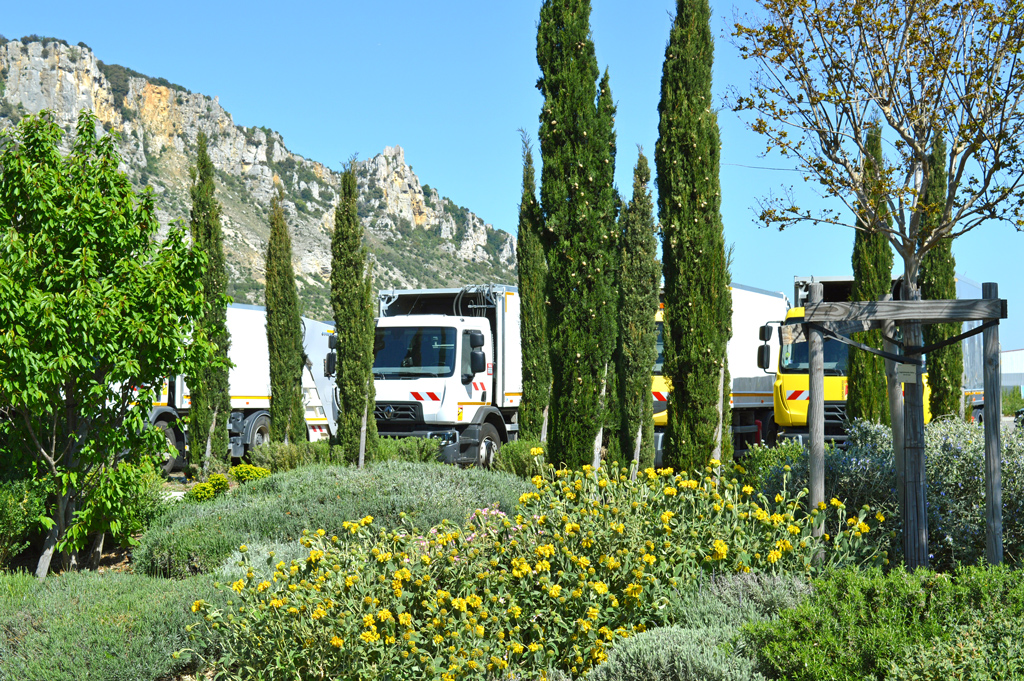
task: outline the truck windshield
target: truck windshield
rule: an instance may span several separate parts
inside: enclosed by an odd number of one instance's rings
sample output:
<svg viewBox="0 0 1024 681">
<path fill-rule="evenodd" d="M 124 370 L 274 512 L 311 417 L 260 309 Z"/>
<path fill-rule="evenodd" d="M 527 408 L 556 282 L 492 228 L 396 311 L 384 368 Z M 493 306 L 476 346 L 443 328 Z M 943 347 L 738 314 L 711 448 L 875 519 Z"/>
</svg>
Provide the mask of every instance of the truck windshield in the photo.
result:
<svg viewBox="0 0 1024 681">
<path fill-rule="evenodd" d="M 809 369 L 808 342 L 800 342 L 793 344 L 783 344 L 781 349 L 780 368 L 780 373 L 807 374 Z M 824 366 L 825 375 L 847 375 L 848 346 L 835 340 L 825 340 L 823 344 Z"/>
<path fill-rule="evenodd" d="M 657 335 L 656 340 L 657 358 L 652 373 L 656 376 L 660 376 L 663 374 L 664 352 L 663 329 L 663 321 L 657 321 Z"/>
<path fill-rule="evenodd" d="M 373 372 L 376 378 L 448 377 L 453 375 L 456 359 L 456 329 L 449 327 L 378 327 L 375 331 Z"/>
</svg>

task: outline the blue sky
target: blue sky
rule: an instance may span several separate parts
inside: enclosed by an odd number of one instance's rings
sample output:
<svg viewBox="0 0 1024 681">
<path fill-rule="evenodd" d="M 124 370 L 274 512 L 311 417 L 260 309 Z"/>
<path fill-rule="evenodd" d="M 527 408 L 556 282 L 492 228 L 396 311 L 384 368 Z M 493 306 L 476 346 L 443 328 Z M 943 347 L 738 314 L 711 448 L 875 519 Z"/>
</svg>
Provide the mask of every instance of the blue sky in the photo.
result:
<svg viewBox="0 0 1024 681">
<path fill-rule="evenodd" d="M 521 190 L 520 127 L 536 137 L 541 98 L 534 85 L 540 74 L 535 55 L 535 34 L 540 1 L 489 2 L 455 0 L 427 3 L 413 0 L 219 3 L 213 2 L 140 3 L 136 2 L 83 2 L 9 3 L 0 19 L 0 33 L 11 39 L 33 33 L 88 43 L 100 58 L 217 97 L 239 125 L 264 125 L 280 132 L 291 150 L 336 168 L 354 153 L 366 159 L 390 145 L 401 145 L 418 178 L 499 228 L 514 233 Z M 757 198 L 800 179 L 783 158 L 761 158 L 762 143 L 735 113 L 721 110 L 723 217 L 727 242 L 734 244 L 733 281 L 792 294 L 793 275 L 849 275 L 853 232 L 844 228 L 801 226 L 781 232 L 761 227 L 753 221 Z M 609 69 L 617 111 L 618 153 L 616 179 L 621 192 L 629 193 L 638 144 L 652 157 L 656 137 L 661 68 L 675 0 L 592 0 L 592 29 L 599 65 Z M 1018 276 L 1024 252 L 1024 236 L 1003 223 L 982 226 L 954 242 L 958 272 L 978 282 L 997 281 L 1011 316 L 1001 324 L 1002 349 L 1024 348 L 1024 277 Z M 712 3 L 716 53 L 713 92 L 718 105 L 728 85 L 745 86 L 750 72 L 727 38 L 735 10 L 733 3 Z M 751 0 L 742 0 L 735 7 L 756 10 Z"/>
</svg>

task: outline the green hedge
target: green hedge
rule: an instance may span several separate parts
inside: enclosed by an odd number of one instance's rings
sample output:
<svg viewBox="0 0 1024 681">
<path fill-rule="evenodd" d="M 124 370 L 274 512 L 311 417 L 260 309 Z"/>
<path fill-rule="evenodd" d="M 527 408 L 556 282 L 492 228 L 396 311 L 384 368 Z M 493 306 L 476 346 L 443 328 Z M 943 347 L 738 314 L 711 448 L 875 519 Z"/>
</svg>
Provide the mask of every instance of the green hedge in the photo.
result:
<svg viewBox="0 0 1024 681">
<path fill-rule="evenodd" d="M 962 652 L 960 636 L 974 631 L 974 645 L 991 658 L 990 663 L 1016 658 L 1018 665 L 1022 658 L 1020 623 L 1024 618 L 1024 573 L 991 567 L 964 567 L 949 575 L 920 570 L 908 575 L 901 567 L 885 575 L 878 569 L 861 572 L 845 569 L 814 583 L 815 594 L 795 608 L 781 611 L 777 620 L 747 625 L 746 644 L 756 654 L 760 669 L 768 678 L 795 681 L 887 679 L 892 671 L 901 669 L 897 679 L 1013 679 L 1021 676 L 992 674 L 981 676 L 915 674 L 930 669 L 938 669 L 944 653 Z"/>
<path fill-rule="evenodd" d="M 288 444 L 277 442 L 268 442 L 253 449 L 250 455 L 250 463 L 276 473 L 314 464 L 331 465 L 356 464 L 358 457 L 358 451 L 346 451 L 342 446 L 332 445 L 325 441 Z M 439 441 L 435 439 L 419 438 L 380 438 L 377 458 L 365 463 L 378 463 L 386 461 L 431 462 L 438 461 Z"/>
<path fill-rule="evenodd" d="M 505 512 L 511 511 L 520 495 L 533 487 L 509 474 L 428 464 L 386 462 L 359 469 L 352 467 L 309 466 L 241 485 L 230 493 L 203 504 L 177 504 L 151 526 L 133 555 L 136 570 L 147 574 L 180 577 L 217 570 L 241 544 L 287 541 L 299 538 L 303 529 L 320 528 L 341 536 L 343 522 L 373 515 L 375 527 L 387 528 L 399 525 L 401 512 L 409 513 L 418 527 L 428 528 L 446 519 L 462 524 L 474 509 L 497 504 Z"/>
<path fill-rule="evenodd" d="M 512 473 L 520 477 L 528 479 L 541 473 L 545 462 L 544 453 L 547 449 L 545 444 L 539 441 L 519 439 L 511 441 L 502 445 L 498 453 L 493 467 L 497 470 Z M 543 451 L 537 456 L 532 453 L 538 448 Z"/>
<path fill-rule="evenodd" d="M 197 645 L 188 639 L 185 627 L 195 618 L 189 607 L 197 599 L 223 601 L 206 578 L 172 581 L 130 574 L 84 572 L 50 576 L 43 584 L 27 573 L 0 575 L 0 679 L 27 681 L 133 681 L 171 678 L 188 670 L 186 660 L 172 657 L 173 651 Z"/>
</svg>

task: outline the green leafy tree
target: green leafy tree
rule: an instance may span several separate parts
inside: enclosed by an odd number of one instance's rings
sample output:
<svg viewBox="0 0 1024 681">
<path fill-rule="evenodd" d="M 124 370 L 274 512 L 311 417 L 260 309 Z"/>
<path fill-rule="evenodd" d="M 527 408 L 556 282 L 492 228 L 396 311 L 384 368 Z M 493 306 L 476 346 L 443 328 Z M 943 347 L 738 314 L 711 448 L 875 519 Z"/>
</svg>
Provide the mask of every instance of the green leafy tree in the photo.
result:
<svg viewBox="0 0 1024 681">
<path fill-rule="evenodd" d="M 873 213 L 867 208 L 862 209 L 858 217 L 865 227 L 856 231 L 852 259 L 854 280 L 851 293 L 851 301 L 874 301 L 889 292 L 892 286 L 893 256 L 886 233 L 880 230 L 890 228 L 891 219 L 885 205 Z M 847 400 L 847 414 L 849 418 L 861 418 L 874 423 L 890 424 L 889 406 L 885 370 L 885 360 L 881 357 L 852 347 L 849 352 L 849 394 Z M 877 167 L 882 161 L 882 148 L 881 131 L 877 123 L 868 127 L 864 165 L 865 184 L 877 191 Z M 882 349 L 883 335 L 880 329 L 854 334 L 854 339 L 877 349 Z"/>
<path fill-rule="evenodd" d="M 0 391 L 7 418 L 0 419 L 0 442 L 5 442 L 4 465 L 34 471 L 56 495 L 48 516 L 49 533 L 36 569 L 40 579 L 47 574 L 55 550 L 62 552 L 64 567 L 73 569 L 91 531 L 119 533 L 123 517 L 95 511 L 96 494 L 117 498 L 108 481 L 123 453 L 129 461 L 167 448 L 160 430 L 148 428 L 148 413 L 162 377 L 173 374 L 188 362 L 207 363 L 209 347 L 195 323 L 205 311 L 200 284 L 204 255 L 188 247 L 182 226 L 172 224 L 165 239 L 157 240 L 159 227 L 150 190 L 135 195 L 130 180 L 117 170 L 120 162 L 113 135 L 96 138 L 96 117 L 83 110 L 68 155 L 61 155 L 64 133 L 49 112 L 24 118 L 18 126 L 0 131 Z"/>
<path fill-rule="evenodd" d="M 282 206 L 283 193 L 279 186 L 271 201 L 270 224 L 271 229 L 266 256 L 266 284 L 265 293 L 266 321 L 271 389 L 271 438 L 277 441 L 300 442 L 307 439 L 301 385 L 305 357 L 303 350 L 303 331 L 292 259 L 291 241 Z"/>
<path fill-rule="evenodd" d="M 541 236 L 543 221 L 540 206 L 536 199 L 535 174 L 531 147 L 525 132 L 523 132 L 523 192 L 520 206 L 517 239 L 518 288 L 521 302 L 521 324 L 520 329 L 523 364 L 523 400 L 518 414 L 522 437 L 539 440 L 545 432 L 545 424 L 551 387 L 551 372 L 547 333 L 547 302 L 545 289 L 547 270 Z"/>
<path fill-rule="evenodd" d="M 338 402 L 337 441 L 353 459 L 359 453 L 361 440 L 365 438 L 365 459 L 373 459 L 377 450 L 377 430 L 374 416 L 375 392 L 372 371 L 374 355 L 373 348 L 375 331 L 372 280 L 366 249 L 362 242 L 363 228 L 357 213 L 358 188 L 352 160 L 341 177 L 341 199 L 335 210 L 335 224 L 332 239 L 331 301 L 333 309 L 338 352 L 337 371 Z"/>
<path fill-rule="evenodd" d="M 614 168 L 613 142 L 609 137 L 610 119 L 603 120 L 598 111 L 597 82 L 599 74 L 589 29 L 590 2 L 586 0 L 546 0 L 541 8 L 537 39 L 537 56 L 542 75 L 537 84 L 544 98 L 539 136 L 542 158 L 541 199 L 544 221 L 544 246 L 548 265 L 549 333 L 552 373 L 550 453 L 553 462 L 577 467 L 592 462 L 595 440 L 604 421 L 603 397 L 615 336 L 612 245 L 614 226 L 614 192 L 606 167 Z"/>
<path fill-rule="evenodd" d="M 679 0 L 666 52 L 661 89 L 659 136 L 655 155 L 663 249 L 665 297 L 663 337 L 665 349 L 664 372 L 671 386 L 664 458 L 665 464 L 682 471 L 702 467 L 716 455 L 723 461 L 730 457 L 732 448 L 727 426 L 730 385 L 725 353 L 731 333 L 731 291 L 720 209 L 719 160 L 719 135 L 716 115 L 712 109 L 711 86 L 713 51 L 708 0 Z"/>
<path fill-rule="evenodd" d="M 928 380 L 930 388 L 929 408 L 933 417 L 950 414 L 963 416 L 963 348 L 961 343 L 954 343 L 930 352 L 927 358 Z M 950 300 L 956 298 L 955 260 L 952 251 L 952 239 L 942 238 L 922 259 L 919 277 L 922 299 L 929 300 Z M 946 202 L 946 190 L 947 178 L 945 163 L 947 150 L 945 140 L 937 136 L 928 163 L 932 170 L 932 179 L 922 197 L 922 203 L 933 206 L 944 206 Z M 924 344 L 929 345 L 943 341 L 960 333 L 961 325 L 955 323 L 924 325 Z M 924 216 L 921 238 L 925 240 L 936 227 L 937 210 Z"/>
<path fill-rule="evenodd" d="M 657 258 L 657 244 L 652 197 L 648 187 L 651 177 L 647 159 L 641 150 L 634 173 L 633 196 L 624 212 L 622 222 L 622 247 L 619 271 L 618 357 L 619 399 L 621 413 L 620 450 L 628 456 L 634 455 L 639 437 L 639 469 L 653 465 L 654 457 L 653 428 L 653 406 L 651 394 L 651 372 L 657 358 L 656 340 L 657 332 L 655 317 L 658 309 L 661 268 Z"/>
<path fill-rule="evenodd" d="M 201 277 L 204 294 L 209 304 L 199 323 L 204 336 L 216 346 L 218 361 L 204 366 L 197 366 L 188 379 L 191 402 L 189 421 L 190 451 L 202 453 L 202 470 L 204 477 L 209 471 L 212 456 L 226 460 L 229 456 L 227 423 L 230 415 L 229 361 L 228 356 L 230 337 L 226 322 L 227 308 L 230 298 L 226 295 L 227 281 L 223 247 L 223 234 L 220 219 L 220 206 L 215 197 L 214 169 L 208 153 L 208 141 L 205 132 L 198 134 L 196 166 L 190 169 L 191 180 L 190 195 L 192 203 L 190 225 L 194 247 L 206 255 L 207 265 Z"/>
</svg>

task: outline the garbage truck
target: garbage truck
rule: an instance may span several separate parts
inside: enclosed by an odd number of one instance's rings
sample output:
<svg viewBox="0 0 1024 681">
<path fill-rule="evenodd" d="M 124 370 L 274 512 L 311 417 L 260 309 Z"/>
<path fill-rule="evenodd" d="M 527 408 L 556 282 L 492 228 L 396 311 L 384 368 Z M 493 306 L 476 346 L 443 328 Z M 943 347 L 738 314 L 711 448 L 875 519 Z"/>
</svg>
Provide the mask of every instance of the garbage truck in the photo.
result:
<svg viewBox="0 0 1024 681">
<path fill-rule="evenodd" d="M 269 438 L 271 396 L 265 307 L 231 303 L 227 308 L 226 322 L 231 339 L 228 356 L 234 366 L 229 371 L 229 384 L 231 411 L 226 418 L 218 420 L 229 432 L 229 455 L 237 460 Z M 307 357 L 302 376 L 302 387 L 308 438 L 313 441 L 329 438 L 334 429 L 333 410 L 325 409 L 333 399 L 333 384 L 311 369 L 323 361 L 328 349 L 323 337 L 333 332 L 333 326 L 303 317 L 304 349 Z M 185 465 L 189 456 L 189 437 L 186 422 L 192 406 L 190 389 L 184 375 L 173 375 L 164 380 L 149 416 L 151 426 L 160 429 L 167 439 L 169 452 L 163 468 L 168 472 Z"/>
<path fill-rule="evenodd" d="M 520 340 L 520 298 L 516 286 L 493 284 L 440 289 L 388 290 L 379 291 L 379 314 L 375 328 L 373 373 L 376 396 L 374 415 L 380 437 L 425 437 L 439 440 L 440 458 L 452 464 L 490 466 L 502 444 L 518 436 L 518 412 L 522 397 L 522 358 Z"/>
</svg>

